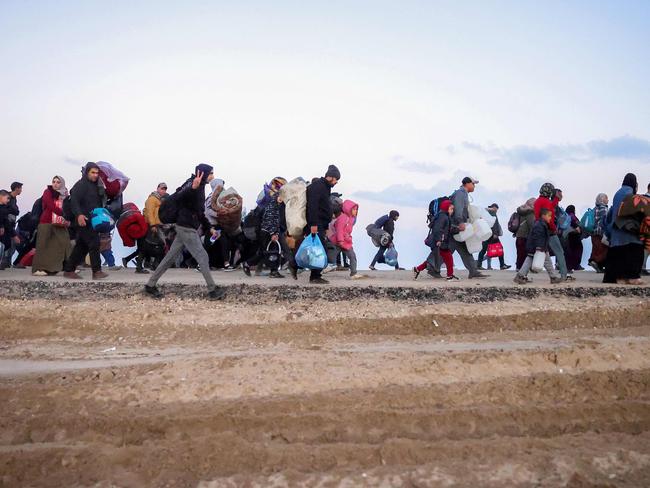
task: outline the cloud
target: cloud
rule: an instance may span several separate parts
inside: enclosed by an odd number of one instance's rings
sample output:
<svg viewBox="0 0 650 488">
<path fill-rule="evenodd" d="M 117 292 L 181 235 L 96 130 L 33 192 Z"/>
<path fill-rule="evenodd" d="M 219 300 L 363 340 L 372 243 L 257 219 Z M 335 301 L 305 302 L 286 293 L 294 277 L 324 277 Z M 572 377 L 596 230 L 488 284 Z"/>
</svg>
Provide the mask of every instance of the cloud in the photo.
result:
<svg viewBox="0 0 650 488">
<path fill-rule="evenodd" d="M 605 140 L 593 140 L 580 144 L 545 145 L 541 146 L 519 145 L 508 147 L 464 141 L 458 146 L 451 146 L 447 149 L 450 154 L 455 154 L 461 151 L 470 151 L 479 153 L 485 157 L 488 163 L 514 167 L 519 167 L 525 165 L 538 166 L 542 165 L 555 166 L 568 162 L 581 163 L 592 163 L 599 160 L 608 159 L 618 159 L 639 160 L 643 162 L 650 162 L 650 141 L 627 135 Z"/>
<path fill-rule="evenodd" d="M 418 173 L 429 174 L 438 174 L 444 170 L 443 166 L 431 162 L 410 160 L 405 158 L 401 156 L 395 156 L 393 159 L 394 162 L 398 164 L 398 168 L 406 171 Z"/>
</svg>

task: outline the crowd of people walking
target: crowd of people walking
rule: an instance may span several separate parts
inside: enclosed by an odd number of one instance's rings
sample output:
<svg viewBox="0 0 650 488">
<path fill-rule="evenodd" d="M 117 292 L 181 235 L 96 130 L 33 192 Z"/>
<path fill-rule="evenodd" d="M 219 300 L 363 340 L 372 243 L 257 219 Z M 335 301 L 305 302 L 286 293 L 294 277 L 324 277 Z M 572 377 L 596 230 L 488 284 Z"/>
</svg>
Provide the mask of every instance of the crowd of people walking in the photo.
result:
<svg viewBox="0 0 650 488">
<path fill-rule="evenodd" d="M 51 276 L 62 272 L 66 278 L 80 280 L 79 267 L 90 266 L 94 280 L 108 277 L 102 268 L 102 256 L 109 269 L 117 270 L 111 244 L 115 226 L 127 247 L 136 247 L 133 253 L 121 259 L 124 269 L 134 260 L 136 273 L 150 275 L 144 291 L 155 298 L 163 295 L 156 284 L 170 267 L 194 267 L 203 274 L 210 298 L 221 299 L 224 293 L 216 284 L 210 271 L 219 268 L 230 270 L 241 268 L 247 276 L 259 275 L 265 267 L 271 279 L 285 278 L 284 269 L 296 280 L 301 269 L 309 269 L 311 284 L 328 284 L 323 275 L 333 270 L 347 270 L 354 281 L 368 277 L 358 272 L 358 258 L 352 237 L 360 205 L 332 191 L 341 178 L 341 171 L 333 164 L 322 175 L 308 182 L 299 177 L 291 181 L 279 176 L 264 185 L 253 210 L 244 214 L 242 197 L 214 174 L 213 165 L 198 164 L 189 178 L 172 193 L 163 182 L 147 197 L 142 213 L 134 203 L 123 204 L 123 194 L 129 179 L 106 162 L 88 162 L 82 169 L 82 176 L 69 191 L 62 176 L 54 176 L 40 198 L 20 219 L 18 201 L 24 185 L 15 181 L 8 190 L 0 190 L 0 269 L 10 266 L 21 268 L 30 265 L 35 276 Z M 583 239 L 590 239 L 592 250 L 587 264 L 603 276 L 603 282 L 639 285 L 650 248 L 650 184 L 646 195 L 639 195 L 636 175 L 626 174 L 611 203 L 606 193 L 597 194 L 594 206 L 578 217 L 574 204 L 562 208 L 563 191 L 550 183 L 542 184 L 537 197 L 531 197 L 510 216 L 507 228 L 516 241 L 515 283 L 523 285 L 530 282 L 529 274 L 546 270 L 552 284 L 574 280 L 573 272 L 582 270 Z M 447 281 L 460 279 L 454 269 L 453 254 L 458 253 L 471 280 L 489 278 L 483 271 L 492 269 L 492 258 L 498 258 L 500 271 L 509 269 L 501 240 L 505 232 L 499 220 L 498 202 L 484 209 L 473 206 L 471 197 L 480 181 L 466 176 L 452 195 L 433 198 L 428 209 L 427 259 L 412 270 L 415 280 L 424 272 L 439 280 L 445 267 Z M 377 251 L 368 267 L 373 272 L 380 263 L 401 271 L 395 241 L 395 229 L 400 213 L 393 209 L 365 227 Z"/>
</svg>

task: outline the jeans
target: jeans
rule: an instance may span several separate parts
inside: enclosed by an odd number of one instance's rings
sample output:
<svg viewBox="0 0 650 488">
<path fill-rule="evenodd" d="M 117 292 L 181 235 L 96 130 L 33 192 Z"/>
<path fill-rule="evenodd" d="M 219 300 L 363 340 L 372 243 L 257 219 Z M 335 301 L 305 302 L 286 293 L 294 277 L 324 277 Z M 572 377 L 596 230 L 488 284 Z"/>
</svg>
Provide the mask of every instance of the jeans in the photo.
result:
<svg viewBox="0 0 650 488">
<path fill-rule="evenodd" d="M 216 289 L 216 285 L 210 272 L 209 260 L 208 255 L 203 246 L 197 230 L 176 225 L 176 236 L 168 253 L 150 277 L 147 285 L 151 287 L 155 287 L 158 281 L 165 272 L 175 263 L 176 259 L 182 252 L 184 248 L 194 257 L 198 264 L 208 287 L 209 291 Z"/>
<path fill-rule="evenodd" d="M 527 256 L 521 268 L 518 272 L 518 276 L 525 278 L 529 273 L 533 263 L 533 256 Z M 544 263 L 544 267 L 552 279 L 558 276 L 554 268 L 552 261 L 548 252 L 547 251 Z"/>
<path fill-rule="evenodd" d="M 350 276 L 353 276 L 357 274 L 357 259 L 356 254 L 353 248 L 346 250 L 337 246 L 328 253 L 328 261 L 331 263 L 335 261 L 337 256 L 342 253 L 349 261 L 350 267 Z"/>
<path fill-rule="evenodd" d="M 102 253 L 100 255 L 104 258 L 106 266 L 110 267 L 114 267 L 115 265 L 115 259 L 113 253 L 111 249 L 100 252 Z"/>
<path fill-rule="evenodd" d="M 100 244 L 99 238 L 99 234 L 93 230 L 90 226 L 76 228 L 76 234 L 75 245 L 68 261 L 64 267 L 64 272 L 74 272 L 77 266 L 85 260 L 86 255 L 90 255 L 91 268 L 94 273 L 101 271 L 101 261 L 99 248 Z"/>
<path fill-rule="evenodd" d="M 568 275 L 568 271 L 565 257 L 564 253 L 564 249 L 558 235 L 552 235 L 549 240 L 549 246 L 555 255 L 556 259 L 560 272 L 561 278 L 566 279 Z"/>
</svg>

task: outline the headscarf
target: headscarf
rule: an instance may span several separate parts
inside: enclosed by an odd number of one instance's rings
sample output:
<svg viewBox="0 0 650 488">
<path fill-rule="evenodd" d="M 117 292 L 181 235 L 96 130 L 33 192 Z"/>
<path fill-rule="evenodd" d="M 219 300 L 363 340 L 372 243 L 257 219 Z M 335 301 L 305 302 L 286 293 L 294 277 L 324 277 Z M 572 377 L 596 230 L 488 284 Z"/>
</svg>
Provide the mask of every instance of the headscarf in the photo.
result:
<svg viewBox="0 0 650 488">
<path fill-rule="evenodd" d="M 96 163 L 92 162 L 87 162 L 87 164 L 83 167 L 82 168 L 82 175 L 85 176 L 87 175 L 90 170 L 91 169 L 95 169 L 99 170 L 100 169 L 98 165 Z"/>
<path fill-rule="evenodd" d="M 598 205 L 607 205 L 608 196 L 607 195 L 603 193 L 599 193 L 596 198 L 595 204 Z"/>
<path fill-rule="evenodd" d="M 542 185 L 539 192 L 541 197 L 545 197 L 550 199 L 552 198 L 555 191 L 555 188 L 553 184 L 547 182 Z"/>
<path fill-rule="evenodd" d="M 52 180 L 57 179 L 59 179 L 61 186 L 58 192 L 60 196 L 61 199 L 66 198 L 69 194 L 64 178 L 58 175 L 55 175 L 52 179 Z"/>
<path fill-rule="evenodd" d="M 628 186 L 632 188 L 634 193 L 637 193 L 638 187 L 637 178 L 635 177 L 637 176 L 632 173 L 628 173 L 624 178 L 622 185 L 623 186 Z"/>
<path fill-rule="evenodd" d="M 214 178 L 210 183 L 211 191 L 207 197 L 205 201 L 205 209 L 207 212 L 209 208 L 214 208 L 218 197 L 224 189 L 225 183 L 224 179 L 220 179 Z"/>
<path fill-rule="evenodd" d="M 537 199 L 535 197 L 531 197 L 533 198 L 528 199 L 524 205 L 522 206 L 525 207 L 527 209 L 534 209 L 534 206 Z"/>
</svg>

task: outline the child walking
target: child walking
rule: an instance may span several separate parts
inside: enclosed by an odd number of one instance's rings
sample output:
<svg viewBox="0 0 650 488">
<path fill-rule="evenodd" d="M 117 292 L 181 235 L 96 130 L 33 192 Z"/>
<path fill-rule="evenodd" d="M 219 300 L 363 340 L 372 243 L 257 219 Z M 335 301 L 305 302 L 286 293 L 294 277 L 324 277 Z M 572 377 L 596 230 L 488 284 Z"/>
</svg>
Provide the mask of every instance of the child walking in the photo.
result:
<svg viewBox="0 0 650 488">
<path fill-rule="evenodd" d="M 552 284 L 562 283 L 564 280 L 557 274 L 555 270 L 549 254 L 550 228 L 550 224 L 553 218 L 553 212 L 547 208 L 540 209 L 540 219 L 536 221 L 528 238 L 526 246 L 527 256 L 521 268 L 517 273 L 513 281 L 518 284 L 527 284 L 529 281 L 527 277 L 532 267 L 534 254 L 538 251 L 544 252 L 545 256 L 544 267 L 548 273 Z"/>
<path fill-rule="evenodd" d="M 356 254 L 353 247 L 352 231 L 357 219 L 358 211 L 358 204 L 350 200 L 344 200 L 341 213 L 334 222 L 333 229 L 330 239 L 336 248 L 330 251 L 333 255 L 329 257 L 332 263 L 336 255 L 342 252 L 348 258 L 350 266 L 350 279 L 356 280 L 365 278 L 367 276 L 357 273 L 357 261 Z"/>
<path fill-rule="evenodd" d="M 451 200 L 444 200 L 440 206 L 440 211 L 436 217 L 433 224 L 432 239 L 439 252 L 441 258 L 445 265 L 447 272 L 447 280 L 450 281 L 460 279 L 454 274 L 453 259 L 453 254 L 450 248 L 450 240 L 452 235 L 459 232 L 457 227 L 452 226 L 451 217 L 454 211 L 454 206 Z"/>
</svg>

